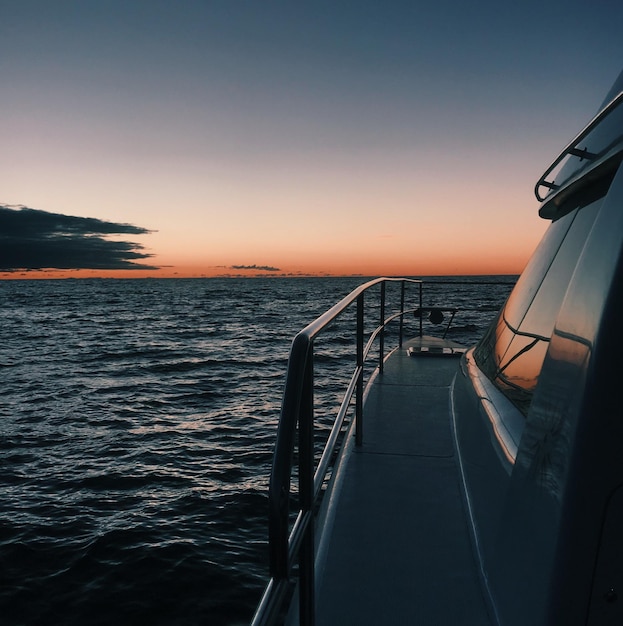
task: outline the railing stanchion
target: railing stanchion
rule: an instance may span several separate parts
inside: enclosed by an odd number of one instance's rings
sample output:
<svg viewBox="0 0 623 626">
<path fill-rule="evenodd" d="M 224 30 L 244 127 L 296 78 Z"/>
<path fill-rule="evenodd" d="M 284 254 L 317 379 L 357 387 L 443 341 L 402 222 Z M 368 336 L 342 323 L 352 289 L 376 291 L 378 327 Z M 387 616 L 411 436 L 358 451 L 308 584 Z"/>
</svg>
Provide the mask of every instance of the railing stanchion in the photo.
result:
<svg viewBox="0 0 623 626">
<path fill-rule="evenodd" d="M 313 365 L 313 342 L 308 352 L 303 379 L 303 386 L 299 419 L 299 494 L 301 511 L 307 519 L 307 525 L 302 540 L 300 552 L 300 590 L 299 618 L 301 626 L 313 626 L 315 622 L 314 557 L 314 518 L 313 513 L 314 493 L 314 415 L 313 384 L 314 380 Z"/>
<path fill-rule="evenodd" d="M 419 314 L 420 312 L 419 321 L 419 336 L 422 337 L 423 335 L 423 285 L 421 281 L 419 284 Z"/>
<path fill-rule="evenodd" d="M 364 293 L 362 292 L 357 298 L 357 328 L 356 332 L 357 336 L 356 360 L 356 364 L 359 369 L 359 373 L 357 378 L 355 415 L 356 425 L 355 429 L 356 437 L 356 445 L 361 447 L 363 438 L 363 347 L 364 343 L 363 339 L 364 327 L 363 329 L 364 311 Z"/>
<path fill-rule="evenodd" d="M 380 312 L 379 327 L 381 327 L 379 338 L 379 373 L 383 375 L 384 357 L 384 338 L 385 332 L 384 328 L 385 318 L 385 306 L 386 286 L 386 282 L 381 283 L 380 306 Z"/>
<path fill-rule="evenodd" d="M 404 313 L 405 293 L 405 284 L 406 284 L 404 280 L 402 280 L 401 283 L 400 309 L 401 314 L 399 320 L 399 347 L 402 348 L 403 342 L 404 318 L 403 311 Z"/>
</svg>

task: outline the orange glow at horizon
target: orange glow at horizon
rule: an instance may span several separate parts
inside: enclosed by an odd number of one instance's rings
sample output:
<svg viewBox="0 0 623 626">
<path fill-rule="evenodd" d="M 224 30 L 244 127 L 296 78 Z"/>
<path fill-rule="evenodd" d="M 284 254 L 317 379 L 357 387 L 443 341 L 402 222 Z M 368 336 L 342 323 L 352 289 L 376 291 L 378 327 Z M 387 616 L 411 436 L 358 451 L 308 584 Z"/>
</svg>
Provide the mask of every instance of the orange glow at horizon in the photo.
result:
<svg viewBox="0 0 623 626">
<path fill-rule="evenodd" d="M 253 277 L 295 277 L 316 276 L 320 277 L 361 276 L 437 276 L 520 275 L 528 256 L 519 254 L 505 259 L 492 259 L 466 258 L 459 255 L 453 255 L 443 260 L 435 259 L 416 261 L 389 259 L 383 261 L 343 260 L 309 262 L 304 265 L 281 265 L 273 270 L 260 269 L 247 266 L 242 267 L 205 265 L 172 265 L 153 270 L 145 269 L 121 270 L 65 269 L 18 270 L 11 272 L 0 272 L 0 280 L 112 278 L 123 279 L 168 278 L 220 278 Z"/>
<path fill-rule="evenodd" d="M 140 268 L 121 270 L 79 269 L 55 269 L 0 271 L 0 279 L 115 278 L 163 278 L 317 276 L 432 276 L 455 275 L 515 275 L 521 272 L 547 225 L 541 220 L 527 229 L 525 220 L 513 223 L 506 217 L 503 223 L 478 218 L 478 210 L 472 209 L 469 223 L 444 216 L 441 209 L 437 224 L 429 215 L 422 215 L 415 211 L 411 220 L 406 219 L 394 230 L 387 228 L 379 233 L 360 224 L 346 231 L 337 226 L 328 217 L 317 230 L 297 239 L 289 232 L 275 234 L 272 221 L 263 228 L 257 226 L 254 233 L 225 232 L 217 239 L 210 236 L 211 227 L 203 224 L 193 224 L 187 232 L 172 237 L 165 226 L 150 235 L 146 252 L 153 255 L 138 263 L 155 266 L 159 269 Z"/>
</svg>

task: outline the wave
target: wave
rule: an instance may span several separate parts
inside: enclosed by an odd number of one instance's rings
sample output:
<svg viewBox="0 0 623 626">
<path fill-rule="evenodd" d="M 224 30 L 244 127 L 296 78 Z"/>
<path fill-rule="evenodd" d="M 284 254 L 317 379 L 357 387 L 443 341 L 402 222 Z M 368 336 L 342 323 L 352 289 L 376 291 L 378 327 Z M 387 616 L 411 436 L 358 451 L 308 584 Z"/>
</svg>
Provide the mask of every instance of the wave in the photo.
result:
<svg viewBox="0 0 623 626">
<path fill-rule="evenodd" d="M 267 578 L 267 485 L 290 345 L 295 334 L 362 281 L 358 279 L 296 279 L 241 280 L 0 281 L 0 305 L 5 341 L 0 348 L 0 366 L 3 374 L 0 455 L 3 506 L 0 512 L 0 612 L 3 624 L 185 624 L 248 624 Z M 318 434 L 323 438 L 354 365 L 353 334 L 348 320 L 340 317 L 327 336 L 316 342 Z M 449 286 L 454 303 L 467 309 L 454 320 L 452 336 L 473 343 L 495 313 L 494 301 L 504 296 L 496 286 Z M 417 332 L 416 320 L 409 320 L 406 332 Z M 435 299 L 449 293 L 439 284 Z M 387 337 L 395 341 L 395 329 Z"/>
</svg>

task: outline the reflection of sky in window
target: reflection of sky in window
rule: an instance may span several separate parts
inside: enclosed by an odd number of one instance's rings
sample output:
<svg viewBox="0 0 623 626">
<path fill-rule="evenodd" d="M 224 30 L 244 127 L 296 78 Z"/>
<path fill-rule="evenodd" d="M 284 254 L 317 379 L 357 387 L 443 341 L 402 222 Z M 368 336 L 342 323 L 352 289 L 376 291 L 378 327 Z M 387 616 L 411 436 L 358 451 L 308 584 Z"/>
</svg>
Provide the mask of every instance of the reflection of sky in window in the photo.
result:
<svg viewBox="0 0 623 626">
<path fill-rule="evenodd" d="M 552 224 L 533 255 L 524 272 L 518 281 L 511 295 L 505 308 L 504 315 L 508 323 L 514 328 L 518 328 L 539 287 L 543 276 L 547 271 L 555 255 L 573 220 L 575 214 L 573 213 L 565 216 Z"/>
<path fill-rule="evenodd" d="M 602 201 L 598 200 L 577 212 L 568 215 L 553 224 L 530 265 L 534 273 L 527 273 L 512 294 L 504 311 L 504 317 L 498 324 L 495 350 L 498 367 L 496 374 L 497 383 L 507 390 L 532 392 L 536 386 L 557 316 L 566 293 L 570 280 Z M 515 327 L 514 320 L 519 322 Z"/>
<path fill-rule="evenodd" d="M 512 341 L 508 353 L 512 355 L 499 370 L 498 379 L 509 386 L 530 390 L 535 388 L 549 342 L 525 336 L 516 335 Z"/>
<path fill-rule="evenodd" d="M 599 200 L 580 210 L 575 218 L 573 223 L 536 296 L 536 306 L 531 307 L 527 312 L 525 318 L 520 327 L 520 331 L 543 336 L 550 337 L 556 317 L 561 305 L 577 261 L 602 201 Z"/>
</svg>

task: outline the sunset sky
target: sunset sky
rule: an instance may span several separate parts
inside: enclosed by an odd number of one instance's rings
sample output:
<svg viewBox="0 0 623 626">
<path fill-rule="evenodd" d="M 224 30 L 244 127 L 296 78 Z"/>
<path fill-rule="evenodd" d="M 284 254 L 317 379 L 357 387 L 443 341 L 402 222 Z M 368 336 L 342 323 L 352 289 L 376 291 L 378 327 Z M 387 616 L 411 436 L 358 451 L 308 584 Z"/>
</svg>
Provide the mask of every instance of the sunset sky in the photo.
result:
<svg viewBox="0 0 623 626">
<path fill-rule="evenodd" d="M 591 119 L 623 65 L 623 3 L 617 0 L 576 1 L 345 1 L 287 2 L 228 0 L 0 0 L 0 67 L 1 101 L 0 206 L 13 210 L 28 206 L 13 228 L 26 229 L 35 218 L 40 230 L 29 230 L 28 246 L 5 229 L 4 277 L 65 276 L 175 276 L 327 274 L 402 275 L 519 273 L 545 228 L 533 191 L 535 182 L 564 145 Z M 18 268 L 46 264 L 38 237 L 47 242 L 61 220 L 72 227 L 73 240 L 101 244 L 109 242 L 120 255 L 138 251 L 135 262 L 155 269 L 24 272 Z M 77 260 L 67 267 L 94 264 Z"/>
</svg>

